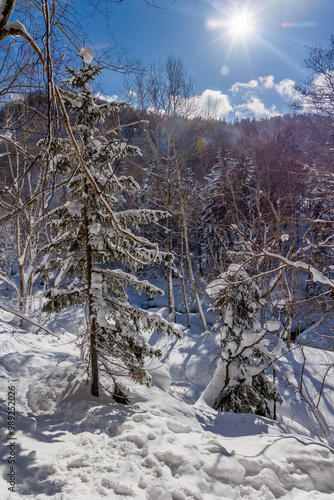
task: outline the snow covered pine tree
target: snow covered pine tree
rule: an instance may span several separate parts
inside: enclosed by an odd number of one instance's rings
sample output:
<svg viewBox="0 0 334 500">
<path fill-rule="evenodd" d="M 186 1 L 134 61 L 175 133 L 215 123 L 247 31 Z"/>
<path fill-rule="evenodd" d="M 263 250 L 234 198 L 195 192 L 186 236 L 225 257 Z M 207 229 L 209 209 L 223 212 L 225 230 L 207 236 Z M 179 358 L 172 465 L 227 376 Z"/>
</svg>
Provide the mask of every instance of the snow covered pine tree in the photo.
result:
<svg viewBox="0 0 334 500">
<path fill-rule="evenodd" d="M 258 290 L 256 284 L 249 280 L 249 274 L 237 264 L 231 264 L 226 272 L 222 274 L 208 285 L 207 292 L 214 300 L 213 311 L 218 312 L 218 322 L 216 327 L 221 333 L 221 352 L 216 371 L 212 380 L 205 391 L 204 399 L 217 410 L 224 411 L 232 411 L 238 413 L 253 413 L 272 418 L 270 403 L 275 401 L 282 402 L 281 398 L 275 385 L 268 378 L 266 371 L 267 363 L 275 358 L 276 350 L 271 352 L 268 349 L 268 341 L 264 338 L 268 330 L 262 327 L 256 318 L 258 309 Z"/>
<path fill-rule="evenodd" d="M 67 81 L 69 88 L 61 90 L 62 99 L 68 111 L 72 112 L 75 122 L 73 129 L 76 133 L 85 172 L 78 166 L 78 159 L 69 141 L 62 139 L 54 146 L 54 166 L 59 169 L 72 169 L 73 173 L 69 188 L 71 200 L 51 212 L 50 216 L 57 233 L 52 244 L 44 249 L 49 256 L 46 266 L 49 270 L 59 269 L 54 288 L 47 292 L 48 301 L 43 309 L 48 312 L 58 312 L 70 306 L 84 305 L 87 311 L 89 336 L 89 351 L 92 383 L 90 392 L 95 396 L 99 396 L 99 371 L 100 367 L 114 379 L 114 397 L 120 400 L 124 396 L 116 379 L 117 375 L 129 375 L 139 383 L 150 385 L 151 379 L 143 364 L 147 357 L 159 356 L 159 351 L 150 347 L 142 333 L 155 330 L 180 336 L 179 330 L 161 317 L 130 305 L 126 289 L 129 284 L 137 293 L 162 294 L 160 290 L 146 281 L 141 281 L 131 272 L 158 259 L 169 261 L 170 255 L 159 253 L 157 245 L 138 235 L 139 225 L 154 222 L 168 214 L 152 210 L 129 210 L 115 213 L 111 207 L 119 200 L 122 192 L 140 189 L 132 177 L 115 175 L 116 164 L 127 155 L 139 155 L 139 149 L 122 141 L 120 129 L 109 131 L 103 135 L 98 135 L 97 124 L 103 122 L 106 116 L 118 111 L 121 105 L 115 102 L 98 104 L 89 85 L 101 71 L 100 67 L 91 65 L 83 52 L 85 65 L 77 70 L 68 69 L 71 76 Z M 58 287 L 67 279 L 67 287 Z"/>
</svg>

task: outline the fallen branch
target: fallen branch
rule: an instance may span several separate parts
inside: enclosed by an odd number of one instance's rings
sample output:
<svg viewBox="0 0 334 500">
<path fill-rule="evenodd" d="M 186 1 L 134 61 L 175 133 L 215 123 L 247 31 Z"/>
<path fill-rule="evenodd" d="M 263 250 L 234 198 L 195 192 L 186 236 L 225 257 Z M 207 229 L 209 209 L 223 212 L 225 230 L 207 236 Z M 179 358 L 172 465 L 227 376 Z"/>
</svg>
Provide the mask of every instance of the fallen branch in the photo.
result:
<svg viewBox="0 0 334 500">
<path fill-rule="evenodd" d="M 41 329 L 52 336 L 57 337 L 55 338 L 59 339 L 59 336 L 58 336 L 49 330 L 48 328 L 41 325 L 35 322 L 26 316 L 18 312 L 8 308 L 0 304 L 0 309 L 1 309 L 22 319 L 28 322 L 39 329 Z"/>
</svg>

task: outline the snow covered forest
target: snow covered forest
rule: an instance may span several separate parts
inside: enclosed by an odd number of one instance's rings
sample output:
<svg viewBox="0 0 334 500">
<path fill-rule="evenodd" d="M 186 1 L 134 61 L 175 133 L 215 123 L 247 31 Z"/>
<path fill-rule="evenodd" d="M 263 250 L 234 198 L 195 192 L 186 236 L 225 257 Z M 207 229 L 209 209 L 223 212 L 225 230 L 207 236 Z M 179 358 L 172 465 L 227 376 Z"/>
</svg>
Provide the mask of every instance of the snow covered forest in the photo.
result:
<svg viewBox="0 0 334 500">
<path fill-rule="evenodd" d="M 334 45 L 311 51 L 305 64 L 318 78 L 316 87 L 308 81 L 296 88 L 292 114 L 261 120 L 243 119 L 232 123 L 214 119 L 214 101 L 203 117 L 196 102 L 193 82 L 182 61 L 174 55 L 144 71 L 121 53 L 94 52 L 88 47 L 72 2 L 0 0 L 0 426 L 0 485 L 1 499 L 128 499 L 167 500 L 262 499 L 334 499 L 334 330 L 333 193 Z M 124 72 L 127 101 L 102 100 L 95 82 L 107 69 Z M 104 8 L 102 2 L 91 2 L 91 8 Z"/>
</svg>

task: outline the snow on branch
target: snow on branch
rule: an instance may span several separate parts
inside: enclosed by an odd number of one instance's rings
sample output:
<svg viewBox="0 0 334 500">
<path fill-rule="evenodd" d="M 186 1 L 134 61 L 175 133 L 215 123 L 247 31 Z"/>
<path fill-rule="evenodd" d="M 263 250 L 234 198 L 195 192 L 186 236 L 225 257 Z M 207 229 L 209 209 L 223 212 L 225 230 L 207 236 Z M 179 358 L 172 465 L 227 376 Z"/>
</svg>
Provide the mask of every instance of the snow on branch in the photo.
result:
<svg viewBox="0 0 334 500">
<path fill-rule="evenodd" d="M 22 35 L 29 36 L 27 31 L 24 25 L 19 21 L 15 21 L 11 23 L 10 23 L 5 26 L 5 28 L 9 33 L 12 36 L 18 36 Z"/>
<path fill-rule="evenodd" d="M 57 338 L 60 338 L 48 329 L 48 328 L 41 325 L 35 322 L 25 315 L 20 313 L 19 312 L 6 307 L 2 304 L 0 302 L 0 309 L 4 310 L 4 311 L 19 317 L 20 318 L 28 322 L 39 329 L 43 330 L 47 333 Z"/>
<path fill-rule="evenodd" d="M 305 263 L 301 261 L 292 261 L 281 255 L 274 253 L 268 251 L 264 249 L 261 249 L 261 253 L 268 257 L 273 258 L 285 263 L 288 267 L 293 268 L 304 271 L 308 273 L 312 276 L 312 280 L 315 282 L 319 282 L 326 285 L 334 292 L 334 281 L 325 276 L 325 275 L 312 266 Z"/>
<path fill-rule="evenodd" d="M 0 40 L 4 39 L 8 34 L 5 29 L 6 26 L 14 9 L 16 1 L 17 0 L 0 0 Z"/>
<path fill-rule="evenodd" d="M 4 272 L 0 271 L 0 282 L 2 281 L 6 283 L 14 289 L 15 293 L 18 298 L 20 297 L 20 293 L 18 288 L 17 286 Z"/>
<path fill-rule="evenodd" d="M 0 134 L 0 142 L 4 141 L 8 142 L 14 146 L 17 149 L 23 153 L 27 156 L 33 159 L 35 159 L 35 156 L 32 155 L 20 145 L 20 144 L 13 140 L 10 134 Z"/>
<path fill-rule="evenodd" d="M 91 64 L 94 58 L 94 52 L 89 48 L 85 47 L 81 48 L 79 55 L 83 60 L 85 64 Z"/>
</svg>

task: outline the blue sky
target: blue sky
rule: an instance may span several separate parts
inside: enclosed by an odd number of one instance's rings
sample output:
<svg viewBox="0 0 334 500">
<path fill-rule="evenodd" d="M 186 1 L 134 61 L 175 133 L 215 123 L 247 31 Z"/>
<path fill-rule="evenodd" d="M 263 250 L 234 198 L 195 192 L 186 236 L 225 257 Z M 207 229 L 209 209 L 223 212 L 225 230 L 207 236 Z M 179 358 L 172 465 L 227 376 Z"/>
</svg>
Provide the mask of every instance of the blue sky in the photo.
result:
<svg viewBox="0 0 334 500">
<path fill-rule="evenodd" d="M 226 0 L 157 0 L 158 9 L 148 7 L 143 0 L 125 0 L 119 4 L 110 3 L 109 25 L 117 41 L 128 48 L 129 54 L 141 60 L 145 67 L 156 61 L 164 62 L 170 53 L 181 58 L 189 74 L 195 81 L 198 95 L 202 99 L 204 109 L 206 101 L 215 100 L 218 117 L 232 120 L 236 117 L 267 117 L 290 111 L 284 103 L 289 100 L 292 82 L 301 82 L 308 74 L 301 64 L 307 55 L 307 47 L 320 43 L 328 47 L 330 38 L 334 31 L 334 0 L 232 0 L 229 7 Z M 88 32 L 93 46 L 104 47 L 113 43 L 104 16 L 96 14 L 89 22 Z M 104 73 L 102 83 L 102 92 L 107 95 L 122 95 L 122 83 L 119 75 Z M 239 4 L 239 9 L 245 13 L 247 21 L 245 27 L 238 36 L 230 29 L 235 15 L 232 3 Z M 245 34 L 246 29 L 253 25 L 251 33 Z"/>
</svg>

